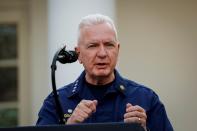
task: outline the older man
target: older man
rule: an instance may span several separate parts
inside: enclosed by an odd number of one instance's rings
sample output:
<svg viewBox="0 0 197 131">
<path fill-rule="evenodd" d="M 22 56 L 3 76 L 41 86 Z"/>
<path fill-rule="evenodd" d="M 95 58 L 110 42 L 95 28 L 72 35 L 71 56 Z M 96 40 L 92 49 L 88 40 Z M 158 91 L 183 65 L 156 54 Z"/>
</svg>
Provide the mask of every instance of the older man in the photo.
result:
<svg viewBox="0 0 197 131">
<path fill-rule="evenodd" d="M 127 79 L 122 77 L 115 68 L 118 57 L 120 45 L 117 39 L 117 32 L 112 20 L 106 16 L 98 14 L 95 14 L 84 17 L 79 24 L 78 41 L 76 51 L 79 55 L 78 61 L 84 66 L 84 70 L 76 81 L 58 90 L 62 107 L 66 121 L 66 124 L 85 123 L 112 122 L 140 123 L 145 129 L 149 129 L 152 131 L 172 131 L 173 129 L 167 117 L 164 105 L 160 101 L 157 95 L 150 89 Z M 46 99 L 39 113 L 39 118 L 36 125 L 58 124 L 58 116 L 55 110 L 56 107 L 52 95 L 49 95 Z"/>
</svg>

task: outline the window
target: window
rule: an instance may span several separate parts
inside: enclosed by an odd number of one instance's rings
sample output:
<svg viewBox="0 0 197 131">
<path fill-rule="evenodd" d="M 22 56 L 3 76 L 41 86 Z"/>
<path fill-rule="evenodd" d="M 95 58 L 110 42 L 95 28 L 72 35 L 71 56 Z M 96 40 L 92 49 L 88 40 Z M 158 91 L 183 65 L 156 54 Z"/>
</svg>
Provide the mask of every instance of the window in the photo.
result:
<svg viewBox="0 0 197 131">
<path fill-rule="evenodd" d="M 0 93 L 1 91 L 0 100 L 0 127 L 9 126 L 16 126 L 18 123 L 18 109 L 17 105 L 18 99 L 18 77 L 17 54 L 17 28 L 16 24 L 0 24 Z"/>
</svg>

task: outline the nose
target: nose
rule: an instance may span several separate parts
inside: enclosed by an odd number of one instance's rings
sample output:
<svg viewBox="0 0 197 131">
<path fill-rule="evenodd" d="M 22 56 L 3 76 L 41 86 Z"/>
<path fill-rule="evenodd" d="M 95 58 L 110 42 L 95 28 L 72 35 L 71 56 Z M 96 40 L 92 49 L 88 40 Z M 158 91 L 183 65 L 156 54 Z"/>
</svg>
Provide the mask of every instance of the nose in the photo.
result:
<svg viewBox="0 0 197 131">
<path fill-rule="evenodd" d="M 103 45 L 102 44 L 99 48 L 97 55 L 98 57 L 103 58 L 107 56 L 107 51 Z"/>
</svg>

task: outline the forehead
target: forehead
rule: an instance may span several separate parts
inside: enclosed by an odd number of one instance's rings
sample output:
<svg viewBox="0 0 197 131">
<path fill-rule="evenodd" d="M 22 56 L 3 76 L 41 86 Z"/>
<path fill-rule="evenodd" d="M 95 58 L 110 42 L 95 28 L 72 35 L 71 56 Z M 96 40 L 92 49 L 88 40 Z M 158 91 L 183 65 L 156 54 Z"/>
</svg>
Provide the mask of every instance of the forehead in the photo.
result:
<svg viewBox="0 0 197 131">
<path fill-rule="evenodd" d="M 82 28 L 80 34 L 81 32 L 81 38 L 80 38 L 83 42 L 87 43 L 85 42 L 94 41 L 101 41 L 99 40 L 106 41 L 115 41 L 115 32 L 110 24 L 106 23 L 101 23 L 103 24 L 98 24 L 84 27 Z"/>
</svg>

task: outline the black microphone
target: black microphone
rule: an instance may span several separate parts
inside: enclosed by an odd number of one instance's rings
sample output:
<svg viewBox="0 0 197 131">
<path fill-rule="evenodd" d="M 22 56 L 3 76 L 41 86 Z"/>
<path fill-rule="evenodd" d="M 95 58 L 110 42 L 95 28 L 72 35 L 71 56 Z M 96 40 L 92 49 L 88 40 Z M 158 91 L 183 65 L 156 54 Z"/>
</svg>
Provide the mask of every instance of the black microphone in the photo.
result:
<svg viewBox="0 0 197 131">
<path fill-rule="evenodd" d="M 63 48 L 58 55 L 57 60 L 61 63 L 63 64 L 70 63 L 77 61 L 78 58 L 78 54 L 74 51 L 66 51 L 65 48 Z"/>
</svg>

